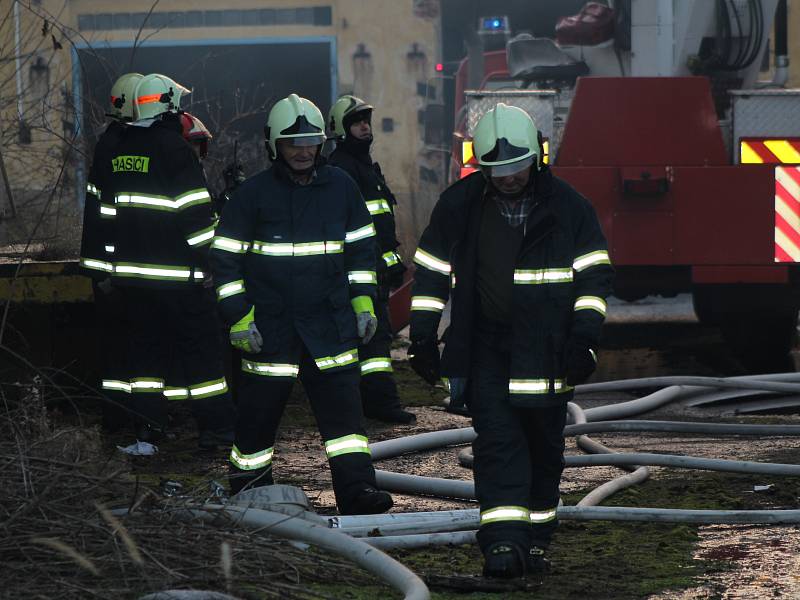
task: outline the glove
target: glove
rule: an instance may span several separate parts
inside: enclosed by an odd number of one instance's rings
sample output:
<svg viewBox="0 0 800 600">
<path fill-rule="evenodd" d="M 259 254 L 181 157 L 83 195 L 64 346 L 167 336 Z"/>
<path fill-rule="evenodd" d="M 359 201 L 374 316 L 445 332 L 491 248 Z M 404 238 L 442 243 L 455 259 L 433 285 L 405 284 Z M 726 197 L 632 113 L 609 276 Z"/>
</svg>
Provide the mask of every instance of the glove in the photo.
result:
<svg viewBox="0 0 800 600">
<path fill-rule="evenodd" d="M 351 304 L 356 315 L 357 327 L 357 332 L 360 339 L 361 337 L 361 345 L 367 344 L 373 337 L 377 329 L 378 322 L 374 310 L 372 299 L 368 296 L 359 296 L 351 299 Z"/>
<path fill-rule="evenodd" d="M 255 308 L 253 307 L 243 318 L 231 327 L 229 337 L 232 345 L 237 348 L 247 353 L 257 353 L 261 350 L 263 341 L 262 337 L 256 326 L 254 319 L 254 314 Z"/>
<path fill-rule="evenodd" d="M 396 289 L 402 286 L 404 279 L 404 274 L 407 268 L 402 262 L 397 262 L 397 263 L 387 268 L 383 279 L 390 289 Z"/>
<path fill-rule="evenodd" d="M 567 385 L 572 386 L 578 385 L 585 382 L 592 374 L 595 370 L 597 365 L 596 353 L 591 347 L 593 344 L 586 339 L 578 337 L 573 337 L 568 340 L 565 350 L 566 378 Z"/>
<path fill-rule="evenodd" d="M 431 339 L 413 341 L 408 349 L 407 354 L 412 369 L 423 379 L 432 385 L 438 382 L 440 378 L 440 358 L 438 344 L 435 338 Z"/>
</svg>

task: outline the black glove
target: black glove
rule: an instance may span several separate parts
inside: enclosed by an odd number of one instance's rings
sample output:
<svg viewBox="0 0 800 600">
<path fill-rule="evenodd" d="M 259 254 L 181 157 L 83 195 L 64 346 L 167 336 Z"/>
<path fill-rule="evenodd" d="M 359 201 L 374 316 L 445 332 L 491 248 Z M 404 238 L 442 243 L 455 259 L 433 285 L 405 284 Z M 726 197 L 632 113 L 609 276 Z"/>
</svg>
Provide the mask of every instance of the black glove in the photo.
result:
<svg viewBox="0 0 800 600">
<path fill-rule="evenodd" d="M 594 345 L 589 340 L 579 337 L 573 337 L 568 340 L 565 350 L 566 380 L 567 385 L 572 386 L 578 385 L 585 382 L 592 374 L 595 370 L 597 365 L 596 354 L 592 347 Z"/>
<path fill-rule="evenodd" d="M 408 349 L 407 354 L 411 367 L 419 376 L 430 384 L 433 385 L 440 380 L 440 358 L 438 344 L 435 338 L 432 339 L 413 341 Z"/>
<path fill-rule="evenodd" d="M 384 279 L 387 286 L 391 289 L 396 289 L 402 286 L 404 279 L 404 274 L 408 268 L 401 262 L 397 262 L 397 263 L 387 268 L 385 272 Z"/>
</svg>

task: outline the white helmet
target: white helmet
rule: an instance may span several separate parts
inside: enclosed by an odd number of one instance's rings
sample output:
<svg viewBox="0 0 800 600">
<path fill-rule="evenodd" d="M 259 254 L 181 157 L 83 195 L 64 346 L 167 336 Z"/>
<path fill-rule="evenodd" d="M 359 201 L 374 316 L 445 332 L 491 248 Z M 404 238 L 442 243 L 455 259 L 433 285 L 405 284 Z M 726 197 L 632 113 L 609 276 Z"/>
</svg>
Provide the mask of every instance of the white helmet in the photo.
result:
<svg viewBox="0 0 800 600">
<path fill-rule="evenodd" d="M 150 74 L 143 77 L 136 86 L 135 95 L 135 116 L 137 120 L 155 117 L 166 112 L 177 112 L 180 107 L 181 96 L 191 93 L 188 89 L 166 76 L 159 74 Z"/>
<path fill-rule="evenodd" d="M 495 107 L 488 111 L 477 123 L 473 137 L 473 149 L 478 162 L 482 167 L 488 167 L 492 177 L 500 177 L 510 175 L 535 164 L 537 170 L 541 168 L 542 159 L 540 149 L 538 131 L 532 118 L 522 109 L 499 102 Z"/>
</svg>

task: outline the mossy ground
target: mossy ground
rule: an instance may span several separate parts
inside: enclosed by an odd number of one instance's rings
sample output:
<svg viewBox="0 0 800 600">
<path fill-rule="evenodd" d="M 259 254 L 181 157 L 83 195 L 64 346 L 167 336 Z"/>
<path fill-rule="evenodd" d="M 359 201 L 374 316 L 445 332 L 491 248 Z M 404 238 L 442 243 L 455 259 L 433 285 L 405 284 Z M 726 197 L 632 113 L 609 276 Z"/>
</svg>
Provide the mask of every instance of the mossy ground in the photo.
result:
<svg viewBox="0 0 800 600">
<path fill-rule="evenodd" d="M 693 559 L 693 553 L 698 537 L 698 525 L 628 522 L 562 521 L 549 553 L 554 569 L 541 579 L 530 579 L 524 587 L 490 592 L 456 591 L 446 583 L 454 577 L 463 584 L 480 578 L 482 559 L 476 546 L 445 547 L 392 551 L 392 555 L 428 581 L 434 600 L 473 600 L 539 598 L 545 599 L 588 598 L 640 599 L 663 591 L 690 588 L 703 582 L 704 576 L 732 566 L 728 562 Z M 768 477 L 775 486 L 768 493 L 753 493 L 753 485 L 765 483 L 765 476 L 674 470 L 613 496 L 605 505 L 675 508 L 720 509 L 797 508 L 800 494 L 800 478 Z M 180 481 L 185 492 L 208 489 L 211 479 L 225 483 L 227 463 L 225 454 L 197 451 L 195 438 L 182 435 L 193 430 L 192 418 L 181 408 L 177 412 L 179 438 L 162 443 L 162 452 L 154 458 L 134 459 L 135 470 L 141 484 L 157 489 L 168 479 Z M 402 597 L 396 592 L 367 575 L 364 582 L 336 584 L 308 581 L 309 589 L 329 597 L 356 600 Z M 440 406 L 445 391 L 432 388 L 419 380 L 405 363 L 395 363 L 395 373 L 405 406 Z M 316 427 L 301 386 L 296 385 L 283 420 L 282 427 Z M 777 450 L 773 456 L 752 459 L 797 464 L 800 458 L 795 452 Z M 584 494 L 577 493 L 564 496 L 565 505 L 575 504 Z M 121 442 L 121 438 L 108 438 L 110 444 Z"/>
</svg>

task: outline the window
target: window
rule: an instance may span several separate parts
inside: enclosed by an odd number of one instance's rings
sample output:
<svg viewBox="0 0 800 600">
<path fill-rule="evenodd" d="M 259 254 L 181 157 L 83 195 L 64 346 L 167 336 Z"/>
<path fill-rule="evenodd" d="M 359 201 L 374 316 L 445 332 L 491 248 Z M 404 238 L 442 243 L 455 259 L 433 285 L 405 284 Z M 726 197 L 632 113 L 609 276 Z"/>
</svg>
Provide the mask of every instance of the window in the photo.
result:
<svg viewBox="0 0 800 600">
<path fill-rule="evenodd" d="M 78 29 L 82 31 L 121 29 L 137 30 L 141 28 L 152 29 L 233 26 L 247 26 L 258 24 L 265 26 L 292 25 L 332 26 L 332 9 L 329 5 L 315 7 L 237 10 L 177 11 L 145 13 L 107 13 L 78 15 Z"/>
</svg>

